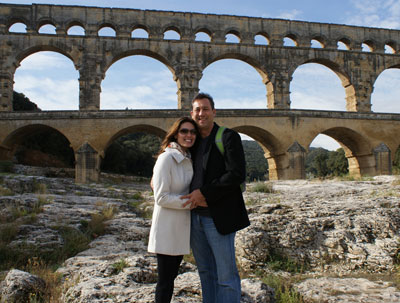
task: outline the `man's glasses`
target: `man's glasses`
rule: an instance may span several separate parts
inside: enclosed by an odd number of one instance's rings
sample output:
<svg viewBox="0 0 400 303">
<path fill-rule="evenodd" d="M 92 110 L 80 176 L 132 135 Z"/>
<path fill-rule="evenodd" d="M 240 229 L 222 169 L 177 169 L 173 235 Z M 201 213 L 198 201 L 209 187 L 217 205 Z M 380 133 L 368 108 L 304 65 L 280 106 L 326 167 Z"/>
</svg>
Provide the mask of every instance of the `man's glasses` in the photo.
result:
<svg viewBox="0 0 400 303">
<path fill-rule="evenodd" d="M 192 135 L 196 135 L 197 133 L 195 129 L 190 129 L 190 130 L 186 128 L 183 128 L 179 130 L 179 133 L 185 135 L 189 133 Z"/>
</svg>

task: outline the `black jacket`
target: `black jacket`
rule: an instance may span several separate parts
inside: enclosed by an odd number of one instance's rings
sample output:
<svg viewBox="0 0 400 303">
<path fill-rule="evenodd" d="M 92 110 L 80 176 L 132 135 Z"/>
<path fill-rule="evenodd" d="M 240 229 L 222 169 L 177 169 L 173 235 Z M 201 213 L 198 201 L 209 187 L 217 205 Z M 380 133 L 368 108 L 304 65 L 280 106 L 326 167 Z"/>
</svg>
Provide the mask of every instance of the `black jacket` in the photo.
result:
<svg viewBox="0 0 400 303">
<path fill-rule="evenodd" d="M 215 137 L 219 126 L 215 123 L 208 140 L 203 159 L 204 178 L 203 185 L 200 189 L 201 193 L 205 196 L 211 216 L 219 233 L 224 234 L 228 234 L 239 230 L 246 227 L 250 224 L 244 202 L 240 185 L 245 179 L 246 175 L 245 166 L 246 166 L 243 148 L 240 137 L 238 133 L 228 128 L 224 131 L 222 140 L 224 145 L 225 152 L 223 156 L 215 144 Z M 196 148 L 193 149 L 193 157 L 196 157 Z"/>
</svg>

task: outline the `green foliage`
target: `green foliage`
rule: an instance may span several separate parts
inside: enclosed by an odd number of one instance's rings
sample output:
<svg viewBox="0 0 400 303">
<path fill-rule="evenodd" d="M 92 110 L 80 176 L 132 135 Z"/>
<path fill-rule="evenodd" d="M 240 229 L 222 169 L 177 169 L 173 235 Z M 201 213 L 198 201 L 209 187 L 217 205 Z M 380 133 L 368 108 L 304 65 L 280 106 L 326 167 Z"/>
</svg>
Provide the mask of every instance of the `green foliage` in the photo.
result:
<svg viewBox="0 0 400 303">
<path fill-rule="evenodd" d="M 129 265 L 125 259 L 121 259 L 117 262 L 112 264 L 112 274 L 116 275 L 123 271 L 124 268 L 129 267 Z"/>
<path fill-rule="evenodd" d="M 296 292 L 292 285 L 294 283 L 291 278 L 283 277 L 267 273 L 258 273 L 263 282 L 275 290 L 275 297 L 276 303 L 305 303 L 300 293 Z"/>
<path fill-rule="evenodd" d="M 267 182 L 257 182 L 249 188 L 249 191 L 252 192 L 271 193 L 273 193 L 274 192 L 272 184 Z"/>
<path fill-rule="evenodd" d="M 268 173 L 268 163 L 264 156 L 264 152 L 259 144 L 256 141 L 244 140 L 242 142 L 245 156 L 246 164 L 246 177 L 247 181 L 251 182 L 255 180 L 265 180 Z"/>
<path fill-rule="evenodd" d="M 23 93 L 19 93 L 15 91 L 13 93 L 13 110 L 16 111 L 40 111 L 40 108 L 34 103 L 29 100 Z"/>
<path fill-rule="evenodd" d="M 307 266 L 307 264 L 299 262 L 285 255 L 283 255 L 277 252 L 278 251 L 271 250 L 269 253 L 266 264 L 271 270 L 278 271 L 280 270 L 292 273 L 302 273 L 306 270 Z"/>
<path fill-rule="evenodd" d="M 2 160 L 1 162 L 0 160 L 0 172 L 5 172 L 3 173 L 9 172 L 13 172 L 14 163 L 11 161 Z"/>
<path fill-rule="evenodd" d="M 306 155 L 306 174 L 310 176 L 317 177 L 338 176 L 342 176 L 348 173 L 348 162 L 345 156 L 344 149 L 340 148 L 336 151 L 329 151 L 325 149 L 321 148 L 310 148 L 310 152 Z"/>
<path fill-rule="evenodd" d="M 101 169 L 108 172 L 123 174 L 127 174 L 147 177 L 151 177 L 155 160 L 154 156 L 158 153 L 161 141 L 157 136 L 140 133 L 132 133 L 119 138 L 110 145 L 106 152 L 104 160 L 103 160 Z"/>
</svg>

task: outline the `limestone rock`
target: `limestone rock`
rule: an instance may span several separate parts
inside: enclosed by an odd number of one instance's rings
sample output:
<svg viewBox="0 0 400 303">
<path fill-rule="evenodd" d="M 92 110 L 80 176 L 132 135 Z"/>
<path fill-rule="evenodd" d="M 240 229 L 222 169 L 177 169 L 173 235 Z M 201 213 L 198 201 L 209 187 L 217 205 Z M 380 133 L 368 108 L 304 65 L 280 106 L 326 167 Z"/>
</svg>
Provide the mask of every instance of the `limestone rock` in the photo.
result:
<svg viewBox="0 0 400 303">
<path fill-rule="evenodd" d="M 40 298 L 45 291 L 46 284 L 42 279 L 36 276 L 20 270 L 13 269 L 9 271 L 5 279 L 1 284 L 1 303 L 17 303 L 30 302 L 30 298 Z"/>
<path fill-rule="evenodd" d="M 389 303 L 400 302 L 400 292 L 388 282 L 380 281 L 372 281 L 362 278 L 321 278 L 317 279 L 308 279 L 296 285 L 296 289 L 302 294 L 306 303 L 310 302 L 348 303 L 357 303 L 361 302 L 376 303 Z"/>
</svg>

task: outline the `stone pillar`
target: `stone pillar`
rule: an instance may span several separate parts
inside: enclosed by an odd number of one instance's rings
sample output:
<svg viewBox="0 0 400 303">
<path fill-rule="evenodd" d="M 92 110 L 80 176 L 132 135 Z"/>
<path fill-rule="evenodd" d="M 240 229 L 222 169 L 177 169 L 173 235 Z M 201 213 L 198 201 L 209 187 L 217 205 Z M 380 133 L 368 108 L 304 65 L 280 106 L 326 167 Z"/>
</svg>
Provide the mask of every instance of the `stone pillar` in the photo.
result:
<svg viewBox="0 0 400 303">
<path fill-rule="evenodd" d="M 288 180 L 289 179 L 305 179 L 305 158 L 306 152 L 304 148 L 296 141 L 289 147 L 287 151 L 289 155 Z"/>
<path fill-rule="evenodd" d="M 292 77 L 291 77 L 286 73 L 284 74 L 277 70 L 271 72 L 270 78 L 264 78 L 264 82 L 266 86 L 267 90 L 267 101 L 269 109 L 290 109 L 290 93 L 289 88 Z"/>
<path fill-rule="evenodd" d="M 199 82 L 202 76 L 202 72 L 199 68 L 195 67 L 182 67 L 182 66 L 176 70 L 174 79 L 177 83 L 178 89 L 177 93 L 178 97 L 178 109 L 191 110 L 192 106 L 191 107 L 191 102 L 194 97 L 199 91 Z"/>
<path fill-rule="evenodd" d="M 99 180 L 100 170 L 100 158 L 99 154 L 90 144 L 86 142 L 81 146 L 75 154 L 76 159 L 75 170 L 75 183 L 83 183 L 96 182 Z"/>
<path fill-rule="evenodd" d="M 79 70 L 80 71 L 79 86 L 80 84 L 79 93 L 79 110 L 100 110 L 100 102 L 101 82 L 103 78 L 103 74 L 101 70 L 101 60 L 97 60 L 97 58 L 88 58 L 86 55 L 83 59 L 84 64 L 82 66 Z"/>
<path fill-rule="evenodd" d="M 240 43 L 243 44 L 247 44 L 254 45 L 255 41 L 254 36 L 252 33 L 247 33 L 243 34 L 240 40 Z"/>
<path fill-rule="evenodd" d="M 225 43 L 226 39 L 226 35 L 225 37 L 224 32 L 220 31 L 218 31 L 218 30 L 214 32 L 212 37 L 211 38 L 211 42 L 216 43 Z"/>
<path fill-rule="evenodd" d="M 13 109 L 12 105 L 13 95 L 13 76 L 10 72 L 2 70 L 0 72 L 0 111 L 12 111 Z"/>
<path fill-rule="evenodd" d="M 392 171 L 391 151 L 390 150 L 384 143 L 381 143 L 381 144 L 374 148 L 373 152 L 375 157 L 376 167 L 376 174 L 379 175 L 391 175 Z"/>
<path fill-rule="evenodd" d="M 372 70 L 372 67 L 362 67 L 358 66 L 359 62 L 355 59 L 352 63 L 353 68 L 351 71 L 351 84 L 346 87 L 346 98 L 347 102 L 346 107 L 347 111 L 366 112 L 371 112 L 371 95 L 373 91 L 373 83 L 376 78 L 376 71 Z"/>
</svg>

